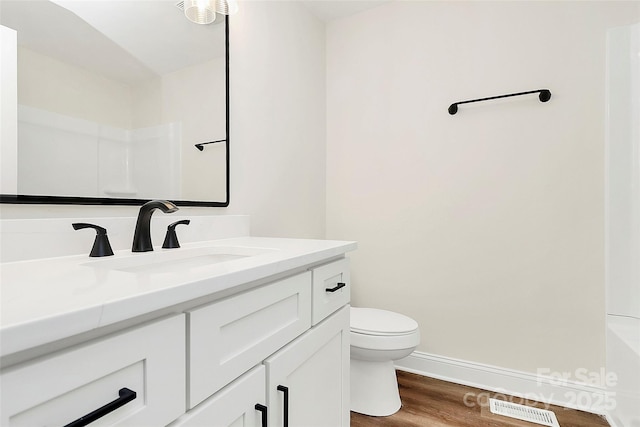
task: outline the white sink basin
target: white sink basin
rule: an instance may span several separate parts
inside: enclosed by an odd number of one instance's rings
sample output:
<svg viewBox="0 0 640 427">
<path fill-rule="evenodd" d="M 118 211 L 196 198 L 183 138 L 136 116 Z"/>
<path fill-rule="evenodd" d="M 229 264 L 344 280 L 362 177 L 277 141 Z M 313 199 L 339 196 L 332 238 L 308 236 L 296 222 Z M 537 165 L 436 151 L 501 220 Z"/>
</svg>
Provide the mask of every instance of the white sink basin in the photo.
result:
<svg viewBox="0 0 640 427">
<path fill-rule="evenodd" d="M 81 265 L 89 267 L 106 270 L 115 270 L 124 272 L 153 274 L 162 273 L 176 273 L 182 271 L 205 267 L 215 264 L 263 254 L 271 251 L 271 249 L 243 247 L 205 247 L 203 248 L 182 248 L 152 251 L 141 253 L 135 253 L 122 257 L 116 256 L 88 262 Z"/>
</svg>

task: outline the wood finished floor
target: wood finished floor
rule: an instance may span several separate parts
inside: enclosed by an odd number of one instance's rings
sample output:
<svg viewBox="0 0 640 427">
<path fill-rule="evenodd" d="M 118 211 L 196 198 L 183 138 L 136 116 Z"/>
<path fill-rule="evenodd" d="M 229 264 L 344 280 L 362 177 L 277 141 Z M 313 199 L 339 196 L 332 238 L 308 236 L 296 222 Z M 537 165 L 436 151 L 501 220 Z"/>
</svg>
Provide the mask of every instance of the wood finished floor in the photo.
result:
<svg viewBox="0 0 640 427">
<path fill-rule="evenodd" d="M 492 414 L 488 407 L 488 397 L 494 397 L 495 393 L 475 388 L 447 382 L 398 370 L 398 383 L 403 406 L 399 412 L 388 417 L 371 417 L 351 412 L 351 427 L 379 426 L 386 427 L 540 427 L 540 424 L 530 423 Z M 556 415 L 560 427 L 609 427 L 605 419 L 597 415 L 552 405 L 548 407 L 536 402 L 523 402 L 518 398 L 507 398 L 510 402 L 529 405 L 553 411 Z M 468 402 L 474 402 L 474 407 L 465 405 L 465 394 Z"/>
</svg>

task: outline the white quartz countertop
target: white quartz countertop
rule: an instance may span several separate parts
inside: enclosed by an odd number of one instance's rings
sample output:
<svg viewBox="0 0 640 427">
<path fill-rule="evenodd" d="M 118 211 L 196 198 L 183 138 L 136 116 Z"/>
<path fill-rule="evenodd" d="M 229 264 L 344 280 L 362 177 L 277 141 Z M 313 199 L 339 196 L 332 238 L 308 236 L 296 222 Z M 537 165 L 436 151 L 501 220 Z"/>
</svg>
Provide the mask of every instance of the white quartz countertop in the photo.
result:
<svg viewBox="0 0 640 427">
<path fill-rule="evenodd" d="M 41 259 L 0 264 L 0 357 L 10 354 L 193 300 L 200 297 L 232 289 L 237 286 L 342 255 L 356 248 L 356 242 L 298 239 L 242 237 L 183 244 L 181 248 L 168 250 L 157 247 L 153 252 L 133 253 L 128 250 L 116 251 L 113 257 L 91 258 L 86 255 Z M 206 257 L 208 253 L 233 254 L 229 260 L 207 264 Z M 201 254 L 193 263 L 189 260 L 166 262 L 167 257 L 180 257 L 180 254 Z M 146 265 L 142 268 L 136 267 L 140 259 Z"/>
</svg>

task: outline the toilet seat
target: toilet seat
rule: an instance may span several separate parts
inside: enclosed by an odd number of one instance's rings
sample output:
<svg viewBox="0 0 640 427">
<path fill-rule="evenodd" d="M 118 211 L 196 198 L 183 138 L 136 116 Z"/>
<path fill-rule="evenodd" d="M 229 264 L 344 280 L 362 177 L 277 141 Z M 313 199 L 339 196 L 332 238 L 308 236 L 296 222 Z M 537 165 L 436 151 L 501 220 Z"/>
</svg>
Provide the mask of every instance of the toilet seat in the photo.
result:
<svg viewBox="0 0 640 427">
<path fill-rule="evenodd" d="M 398 335 L 375 335 L 363 334 L 351 331 L 350 336 L 350 344 L 352 347 L 356 347 L 364 349 L 384 351 L 392 351 L 417 347 L 416 346 L 420 343 L 420 334 L 417 330 L 410 333 Z"/>
<path fill-rule="evenodd" d="M 351 313 L 350 328 L 352 333 L 374 336 L 390 336 L 413 335 L 418 329 L 418 324 L 415 320 L 401 314 L 385 310 L 369 308 L 361 308 L 351 307 Z"/>
</svg>

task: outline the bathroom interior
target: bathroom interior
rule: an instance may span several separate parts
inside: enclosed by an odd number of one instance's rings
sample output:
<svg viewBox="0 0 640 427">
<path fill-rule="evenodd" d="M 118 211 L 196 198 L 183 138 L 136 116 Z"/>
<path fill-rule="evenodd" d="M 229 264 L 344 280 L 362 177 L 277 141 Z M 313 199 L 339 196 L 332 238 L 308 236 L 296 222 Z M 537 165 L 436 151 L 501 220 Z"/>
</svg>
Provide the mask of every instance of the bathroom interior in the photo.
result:
<svg viewBox="0 0 640 427">
<path fill-rule="evenodd" d="M 640 426 L 640 1 L 250 0 L 208 2 L 230 6 L 204 17 L 189 15 L 191 6 L 201 9 L 207 1 L 133 0 L 1 0 L 0 77 L 0 426 L 89 425 L 69 423 L 119 396 L 135 399 L 101 417 L 94 425 L 195 426 L 349 426 L 351 410 L 379 418 L 399 409 L 373 413 L 398 395 L 394 377 L 381 396 L 363 379 L 375 372 L 354 362 L 354 307 L 372 310 L 382 337 L 395 321 L 411 323 L 411 350 L 384 366 L 413 374 L 596 414 L 613 427 Z M 161 247 L 170 226 L 177 237 L 171 249 Z M 136 250 L 140 232 L 153 241 L 153 247 Z M 109 241 L 109 250 L 92 252 L 94 238 Z M 84 222 L 107 229 L 85 230 Z"/>
</svg>

